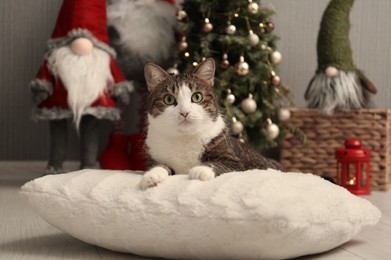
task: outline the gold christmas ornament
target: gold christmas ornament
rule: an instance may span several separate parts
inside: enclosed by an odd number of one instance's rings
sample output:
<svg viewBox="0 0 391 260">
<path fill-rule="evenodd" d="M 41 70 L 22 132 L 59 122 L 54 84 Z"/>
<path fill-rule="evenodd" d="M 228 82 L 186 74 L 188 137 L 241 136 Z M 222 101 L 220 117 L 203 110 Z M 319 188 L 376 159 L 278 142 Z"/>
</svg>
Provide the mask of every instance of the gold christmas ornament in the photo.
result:
<svg viewBox="0 0 391 260">
<path fill-rule="evenodd" d="M 257 109 L 257 105 L 254 99 L 252 94 L 249 94 L 249 96 L 241 102 L 241 107 L 242 111 L 246 114 L 250 114 L 255 113 Z"/>
<path fill-rule="evenodd" d="M 235 65 L 235 70 L 238 75 L 243 76 L 247 75 L 249 72 L 249 68 L 250 70 L 249 64 L 246 62 L 245 61 L 243 56 L 240 56 L 239 62 Z"/>
<path fill-rule="evenodd" d="M 207 33 L 212 31 L 213 30 L 213 26 L 210 22 L 208 18 L 205 18 L 203 28 L 203 32 Z"/>
</svg>

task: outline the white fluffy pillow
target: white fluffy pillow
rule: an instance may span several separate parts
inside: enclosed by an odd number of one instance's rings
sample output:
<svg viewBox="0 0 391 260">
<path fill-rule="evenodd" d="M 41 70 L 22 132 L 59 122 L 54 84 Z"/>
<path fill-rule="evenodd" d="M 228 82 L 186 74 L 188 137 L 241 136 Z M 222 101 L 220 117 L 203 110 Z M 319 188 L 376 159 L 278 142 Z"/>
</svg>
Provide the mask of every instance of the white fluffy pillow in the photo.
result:
<svg viewBox="0 0 391 260">
<path fill-rule="evenodd" d="M 353 195 L 342 188 L 311 174 L 285 173 L 269 169 L 225 174 L 210 181 L 189 180 L 187 176 L 172 176 L 156 187 L 140 191 L 138 184 L 141 178 L 140 174 L 118 171 L 86 170 L 60 175 L 45 176 L 25 184 L 22 188 L 22 193 L 31 205 L 46 221 L 63 231 L 85 242 L 116 251 L 129 252 L 137 255 L 181 259 L 208 259 L 212 258 L 229 259 L 275 259 L 288 258 L 327 251 L 349 240 L 360 231 L 363 226 L 376 224 L 381 216 L 380 211 L 369 202 Z"/>
</svg>

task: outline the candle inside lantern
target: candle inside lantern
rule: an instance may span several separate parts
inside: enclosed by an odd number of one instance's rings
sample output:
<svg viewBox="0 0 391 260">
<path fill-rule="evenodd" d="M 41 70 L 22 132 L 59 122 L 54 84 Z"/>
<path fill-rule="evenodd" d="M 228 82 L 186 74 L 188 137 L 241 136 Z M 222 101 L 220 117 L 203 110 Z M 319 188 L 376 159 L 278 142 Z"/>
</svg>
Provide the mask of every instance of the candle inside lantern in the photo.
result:
<svg viewBox="0 0 391 260">
<path fill-rule="evenodd" d="M 354 177 L 350 179 L 347 184 L 350 185 L 355 185 L 356 183 L 356 177 Z"/>
</svg>

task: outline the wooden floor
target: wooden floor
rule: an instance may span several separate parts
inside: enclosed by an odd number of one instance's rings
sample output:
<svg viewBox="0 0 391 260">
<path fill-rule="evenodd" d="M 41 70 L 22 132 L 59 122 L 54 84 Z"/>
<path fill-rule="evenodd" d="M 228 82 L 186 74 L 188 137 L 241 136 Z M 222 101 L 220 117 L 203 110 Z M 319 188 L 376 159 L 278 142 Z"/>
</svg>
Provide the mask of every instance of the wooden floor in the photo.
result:
<svg viewBox="0 0 391 260">
<path fill-rule="evenodd" d="M 18 195 L 19 188 L 26 182 L 42 175 L 45 166 L 44 162 L 0 162 L 0 259 L 38 259 L 143 259 L 148 259 L 142 257 L 114 252 L 93 246 L 80 241 L 56 229 L 48 224 L 34 212 L 28 206 Z M 357 237 L 340 247 L 326 253 L 317 255 L 304 257 L 299 259 L 318 259 L 341 260 L 366 259 L 371 260 L 386 260 L 391 259 L 391 191 L 386 192 L 372 192 L 371 196 L 365 197 L 381 209 L 383 216 L 379 224 L 374 227 L 363 230 Z M 70 170 L 78 168 L 76 163 L 70 163 L 66 165 Z"/>
</svg>

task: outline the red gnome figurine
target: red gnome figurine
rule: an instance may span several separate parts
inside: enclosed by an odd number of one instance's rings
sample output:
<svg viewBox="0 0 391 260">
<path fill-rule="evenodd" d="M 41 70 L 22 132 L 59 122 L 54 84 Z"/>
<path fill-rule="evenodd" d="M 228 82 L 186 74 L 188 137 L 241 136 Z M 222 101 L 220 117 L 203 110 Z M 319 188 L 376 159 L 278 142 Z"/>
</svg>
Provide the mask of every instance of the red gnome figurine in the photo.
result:
<svg viewBox="0 0 391 260">
<path fill-rule="evenodd" d="M 65 159 L 67 143 L 67 119 L 72 118 L 80 134 L 81 168 L 98 168 L 97 155 L 99 143 L 99 119 L 119 120 L 121 116 L 117 103 L 125 104 L 129 103 L 129 93 L 134 87 L 127 82 L 115 60 L 115 52 L 108 44 L 107 22 L 106 15 L 106 0 L 64 0 L 51 38 L 48 42 L 43 64 L 40 69 L 36 78 L 30 83 L 30 87 L 36 107 L 33 111 L 33 118 L 43 120 L 49 120 L 50 130 L 50 153 L 46 174 L 63 173 L 62 165 Z"/>
</svg>

